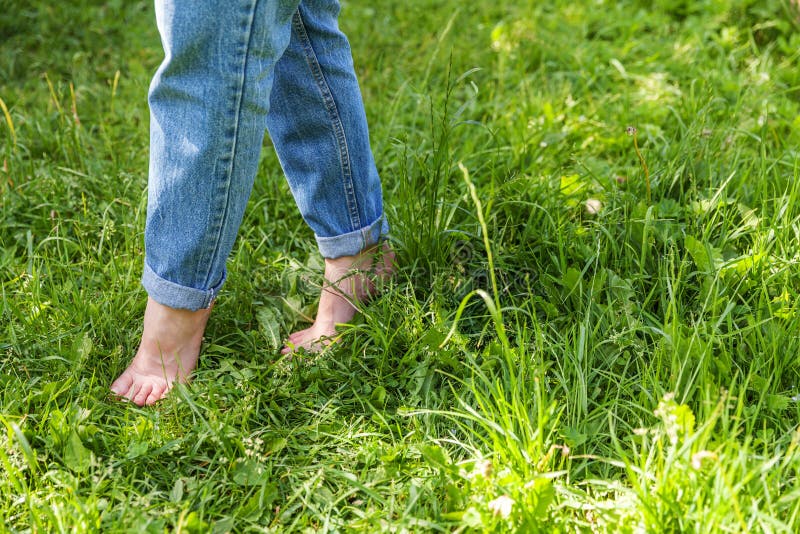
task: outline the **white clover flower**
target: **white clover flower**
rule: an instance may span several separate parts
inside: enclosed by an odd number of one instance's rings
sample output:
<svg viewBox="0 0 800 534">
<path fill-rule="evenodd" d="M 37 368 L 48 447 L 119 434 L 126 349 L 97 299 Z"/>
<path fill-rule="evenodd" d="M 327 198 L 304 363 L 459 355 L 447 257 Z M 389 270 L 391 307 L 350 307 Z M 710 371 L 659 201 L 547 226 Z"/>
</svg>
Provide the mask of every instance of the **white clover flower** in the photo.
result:
<svg viewBox="0 0 800 534">
<path fill-rule="evenodd" d="M 484 478 L 489 478 L 492 474 L 493 468 L 491 460 L 480 460 L 475 463 L 473 470 L 473 474 L 481 476 Z"/>
<path fill-rule="evenodd" d="M 488 503 L 488 508 L 495 516 L 499 516 L 503 518 L 508 518 L 511 513 L 515 501 L 506 495 L 502 495 Z"/>
<path fill-rule="evenodd" d="M 692 455 L 691 462 L 692 469 L 699 470 L 702 468 L 702 461 L 706 459 L 713 460 L 717 460 L 717 455 L 710 451 L 704 450 L 696 453 Z"/>
<path fill-rule="evenodd" d="M 602 203 L 599 199 L 590 198 L 585 201 L 585 207 L 587 214 L 594 215 L 600 212 L 602 208 Z"/>
</svg>

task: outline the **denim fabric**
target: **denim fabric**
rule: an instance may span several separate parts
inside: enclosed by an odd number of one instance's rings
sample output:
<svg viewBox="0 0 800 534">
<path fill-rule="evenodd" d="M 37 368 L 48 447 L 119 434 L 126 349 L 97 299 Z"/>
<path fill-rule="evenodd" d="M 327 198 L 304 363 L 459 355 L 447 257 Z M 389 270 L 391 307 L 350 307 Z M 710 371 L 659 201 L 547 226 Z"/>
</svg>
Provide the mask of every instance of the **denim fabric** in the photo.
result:
<svg viewBox="0 0 800 534">
<path fill-rule="evenodd" d="M 166 56 L 150 86 L 151 138 L 143 285 L 152 298 L 167 306 L 194 310 L 210 306 L 226 278 L 225 262 L 233 246 L 253 184 L 264 134 L 268 130 L 301 215 L 314 231 L 321 254 L 328 259 L 354 254 L 379 241 L 389 230 L 383 215 L 381 186 L 369 143 L 367 125 L 348 41 L 338 28 L 339 1 L 333 0 L 156 0 L 156 18 Z"/>
</svg>

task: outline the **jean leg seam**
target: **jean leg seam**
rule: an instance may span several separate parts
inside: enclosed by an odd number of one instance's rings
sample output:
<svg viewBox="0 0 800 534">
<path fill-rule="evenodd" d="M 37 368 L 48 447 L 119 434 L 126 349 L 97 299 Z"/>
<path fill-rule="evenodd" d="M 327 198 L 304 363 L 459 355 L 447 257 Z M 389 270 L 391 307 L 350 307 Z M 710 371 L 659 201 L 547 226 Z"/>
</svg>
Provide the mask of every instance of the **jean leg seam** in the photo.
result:
<svg viewBox="0 0 800 534">
<path fill-rule="evenodd" d="M 226 134 L 226 144 L 230 145 L 229 155 L 221 157 L 221 163 L 225 166 L 223 183 L 219 187 L 221 193 L 224 198 L 224 207 L 221 213 L 214 219 L 214 223 L 210 231 L 216 234 L 204 256 L 209 257 L 207 262 L 203 257 L 198 264 L 198 270 L 205 265 L 207 269 L 204 278 L 204 286 L 208 286 L 212 282 L 210 278 L 213 272 L 213 266 L 217 259 L 220 252 L 219 245 L 230 209 L 231 184 L 235 170 L 236 152 L 238 144 L 239 128 L 246 81 L 248 57 L 253 33 L 253 26 L 258 0 L 254 0 L 246 6 L 248 10 L 245 14 L 246 18 L 242 22 L 243 37 L 239 45 L 236 58 L 242 57 L 240 69 L 235 79 L 228 85 L 235 96 L 228 111 L 232 118 L 232 123 Z M 234 64 L 234 68 L 240 66 Z"/>
<path fill-rule="evenodd" d="M 327 112 L 333 131 L 338 150 L 346 203 L 349 211 L 351 229 L 355 231 L 361 229 L 361 224 L 357 200 L 354 189 L 349 149 L 343 125 L 330 87 L 327 82 L 307 32 L 299 8 L 295 13 L 293 19 L 293 27 L 297 33 L 308 65 Z"/>
</svg>

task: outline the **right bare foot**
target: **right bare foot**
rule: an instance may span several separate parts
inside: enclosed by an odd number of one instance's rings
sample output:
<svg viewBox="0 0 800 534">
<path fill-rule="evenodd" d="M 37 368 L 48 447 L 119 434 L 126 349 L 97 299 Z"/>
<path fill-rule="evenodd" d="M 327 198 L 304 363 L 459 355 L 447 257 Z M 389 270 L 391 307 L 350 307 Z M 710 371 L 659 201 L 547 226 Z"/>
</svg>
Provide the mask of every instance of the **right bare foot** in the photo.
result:
<svg viewBox="0 0 800 534">
<path fill-rule="evenodd" d="M 375 281 L 388 281 L 395 269 L 395 255 L 387 243 L 366 249 L 357 255 L 325 260 L 324 280 L 316 316 L 313 324 L 308 328 L 291 333 L 281 353 L 285 355 L 303 349 L 309 352 L 320 352 L 326 346 L 338 339 L 336 326 L 350 321 L 355 315 L 358 307 L 370 299 L 376 292 Z"/>
<path fill-rule="evenodd" d="M 165 397 L 176 381 L 182 383 L 186 382 L 197 364 L 202 338 L 211 308 L 194 311 L 170 308 L 148 298 L 144 319 L 144 327 L 140 346 L 130 365 L 111 385 L 111 392 L 140 406 L 151 405 Z"/>
</svg>

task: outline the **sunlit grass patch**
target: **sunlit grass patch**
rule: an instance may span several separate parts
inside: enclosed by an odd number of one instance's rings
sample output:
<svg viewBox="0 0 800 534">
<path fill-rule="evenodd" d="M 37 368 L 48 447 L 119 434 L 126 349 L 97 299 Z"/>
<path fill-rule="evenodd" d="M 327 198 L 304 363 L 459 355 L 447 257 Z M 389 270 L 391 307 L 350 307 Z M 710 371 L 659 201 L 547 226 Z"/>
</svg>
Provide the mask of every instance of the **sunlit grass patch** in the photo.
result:
<svg viewBox="0 0 800 534">
<path fill-rule="evenodd" d="M 345 2 L 341 24 L 350 36 L 364 93 L 400 269 L 381 294 L 343 332 L 342 343 L 321 356 L 286 360 L 277 353 L 284 337 L 314 312 L 321 263 L 311 234 L 296 212 L 275 156 L 267 149 L 194 380 L 154 408 L 143 409 L 110 400 L 107 387 L 136 349 L 145 295 L 140 287 L 147 159 L 147 85 L 161 55 L 150 3 L 77 2 L 0 10 L 0 203 L 0 522 L 12 531 L 402 531 L 796 532 L 800 527 L 798 438 L 800 354 L 800 193 L 798 69 L 799 20 L 792 2 L 678 1 L 463 3 Z"/>
</svg>

